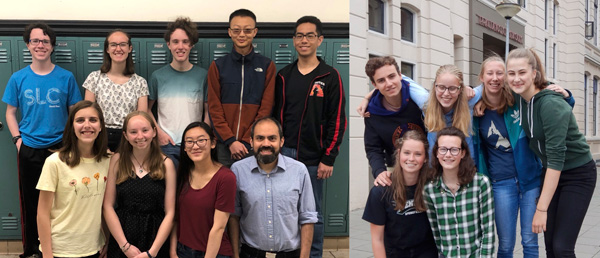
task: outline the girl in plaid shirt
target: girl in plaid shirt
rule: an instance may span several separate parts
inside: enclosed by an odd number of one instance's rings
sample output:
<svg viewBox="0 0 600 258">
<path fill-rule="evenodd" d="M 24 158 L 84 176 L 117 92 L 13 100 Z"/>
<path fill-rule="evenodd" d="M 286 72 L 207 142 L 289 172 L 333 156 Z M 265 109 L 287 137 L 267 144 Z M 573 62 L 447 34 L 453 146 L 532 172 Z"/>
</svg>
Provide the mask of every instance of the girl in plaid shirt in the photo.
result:
<svg viewBox="0 0 600 258">
<path fill-rule="evenodd" d="M 470 155 L 469 148 L 463 132 L 455 127 L 448 127 L 438 131 L 438 137 L 432 149 L 437 158 L 432 158 L 432 164 L 434 179 L 424 188 L 425 201 L 427 205 L 427 214 L 436 244 L 441 254 L 446 257 L 492 257 L 494 253 L 494 209 L 492 189 L 489 180 L 486 176 L 476 173 L 476 167 Z"/>
</svg>

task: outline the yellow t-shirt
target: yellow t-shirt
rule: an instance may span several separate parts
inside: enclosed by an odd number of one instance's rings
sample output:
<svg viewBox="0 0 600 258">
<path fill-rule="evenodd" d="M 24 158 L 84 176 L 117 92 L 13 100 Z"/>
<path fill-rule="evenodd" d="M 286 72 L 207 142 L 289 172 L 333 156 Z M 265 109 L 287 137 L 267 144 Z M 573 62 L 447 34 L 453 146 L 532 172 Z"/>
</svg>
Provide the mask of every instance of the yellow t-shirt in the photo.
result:
<svg viewBox="0 0 600 258">
<path fill-rule="evenodd" d="M 75 167 L 71 168 L 59 159 L 58 153 L 54 153 L 46 159 L 39 181 L 36 187 L 37 189 L 56 193 L 50 214 L 52 246 L 54 257 L 82 257 L 95 254 L 101 249 L 105 242 L 101 224 L 102 218 L 102 205 L 106 184 L 106 178 L 109 166 L 109 158 L 104 158 L 99 163 L 94 159 L 82 158 L 80 163 Z"/>
</svg>

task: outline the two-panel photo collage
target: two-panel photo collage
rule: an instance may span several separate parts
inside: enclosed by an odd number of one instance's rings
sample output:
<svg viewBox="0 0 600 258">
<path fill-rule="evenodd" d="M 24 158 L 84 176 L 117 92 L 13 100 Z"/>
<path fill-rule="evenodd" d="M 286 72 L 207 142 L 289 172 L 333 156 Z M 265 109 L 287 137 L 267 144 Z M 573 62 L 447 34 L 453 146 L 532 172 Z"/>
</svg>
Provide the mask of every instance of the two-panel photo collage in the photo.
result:
<svg viewBox="0 0 600 258">
<path fill-rule="evenodd" d="M 174 2 L 133 0 L 92 2 L 71 0 L 51 1 L 32 0 L 25 3 L 9 2 L 0 11 L 0 258 L 268 258 L 343 258 L 600 257 L 600 192 L 597 187 L 600 158 L 600 53 L 599 6 L 597 0 L 566 1 L 562 0 L 410 0 L 200 1 Z"/>
</svg>

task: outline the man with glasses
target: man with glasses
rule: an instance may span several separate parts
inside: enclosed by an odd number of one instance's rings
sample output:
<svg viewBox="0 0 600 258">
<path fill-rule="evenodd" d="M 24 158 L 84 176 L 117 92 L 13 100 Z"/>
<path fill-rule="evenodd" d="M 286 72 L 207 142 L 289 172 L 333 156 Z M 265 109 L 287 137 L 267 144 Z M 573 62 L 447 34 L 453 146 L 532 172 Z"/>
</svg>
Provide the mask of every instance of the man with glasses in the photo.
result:
<svg viewBox="0 0 600 258">
<path fill-rule="evenodd" d="M 250 155 L 250 127 L 256 120 L 271 114 L 273 105 L 275 76 L 276 69 L 274 63 L 268 58 L 254 52 L 252 42 L 257 33 L 255 14 L 248 9 L 239 9 L 230 14 L 228 33 L 232 40 L 233 46 L 232 52 L 214 61 L 209 68 L 208 82 L 209 86 L 208 95 L 209 114 L 217 139 L 218 159 L 225 167 L 230 167 L 233 162 Z"/>
<path fill-rule="evenodd" d="M 272 253 L 279 257 L 299 257 L 308 258 L 311 247 L 314 223 L 318 222 L 311 182 L 306 167 L 301 163 L 293 159 L 279 154 L 284 141 L 281 125 L 273 117 L 264 117 L 255 122 L 251 129 L 251 144 L 255 151 L 254 157 L 249 157 L 233 164 L 232 169 L 236 176 L 237 186 L 235 209 L 235 213 L 230 216 L 228 227 L 234 251 L 234 257 L 249 258 L 259 257 L 264 258 L 266 253 Z M 238 249 L 240 238 L 242 242 L 241 250 Z"/>
<path fill-rule="evenodd" d="M 332 175 L 334 162 L 339 150 L 346 127 L 345 106 L 345 101 L 341 77 L 336 69 L 326 64 L 321 58 L 317 57 L 317 49 L 323 41 L 321 20 L 313 16 L 304 16 L 297 21 L 293 41 L 296 50 L 298 54 L 298 60 L 282 69 L 278 72 L 275 94 L 276 98 L 273 116 L 280 121 L 286 141 L 282 150 L 282 154 L 297 159 L 307 166 L 312 183 L 319 220 L 315 225 L 311 257 L 321 257 L 322 253 L 324 229 L 322 212 L 323 182 Z"/>
<path fill-rule="evenodd" d="M 52 63 L 51 57 L 56 41 L 56 36 L 53 30 L 48 25 L 41 23 L 35 23 L 27 26 L 23 35 L 24 40 L 31 55 L 31 64 L 13 74 L 8 81 L 2 100 L 7 104 L 6 113 L 6 121 L 18 153 L 18 165 L 23 247 L 24 253 L 19 257 L 39 257 L 39 244 L 36 218 L 39 192 L 36 188 L 45 159 L 56 149 L 61 147 L 63 132 L 67 120 L 69 107 L 73 105 L 82 99 L 78 86 L 72 73 Z M 17 120 L 17 109 L 21 115 L 21 120 Z"/>
<path fill-rule="evenodd" d="M 161 149 L 173 162 L 176 168 L 178 167 L 181 141 L 182 134 L 187 125 L 195 121 L 203 121 L 207 121 L 206 105 L 205 101 L 207 70 L 189 62 L 189 56 L 193 47 L 198 41 L 198 34 L 197 25 L 186 17 L 181 17 L 168 24 L 164 38 L 173 58 L 171 63 L 159 69 L 152 73 L 149 84 L 149 94 L 148 111 L 152 112 L 153 103 L 158 103 L 157 109 L 158 125 L 157 131 Z"/>
</svg>

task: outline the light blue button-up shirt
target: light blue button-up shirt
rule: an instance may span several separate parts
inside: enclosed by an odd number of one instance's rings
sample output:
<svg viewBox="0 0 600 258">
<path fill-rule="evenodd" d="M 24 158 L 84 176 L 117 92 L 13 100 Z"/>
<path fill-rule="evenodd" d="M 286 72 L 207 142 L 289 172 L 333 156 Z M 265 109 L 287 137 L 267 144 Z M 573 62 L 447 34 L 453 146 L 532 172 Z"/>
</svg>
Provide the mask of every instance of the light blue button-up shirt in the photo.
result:
<svg viewBox="0 0 600 258">
<path fill-rule="evenodd" d="M 317 223 L 317 215 L 311 182 L 307 169 L 304 164 L 280 154 L 278 157 L 277 166 L 268 174 L 258 166 L 256 158 L 252 156 L 244 159 L 233 164 L 231 169 L 236 176 L 237 184 L 235 207 L 235 215 L 240 217 L 240 233 L 242 242 L 254 248 L 269 252 L 292 251 L 300 248 L 301 242 L 300 228 L 302 224 Z"/>
</svg>

